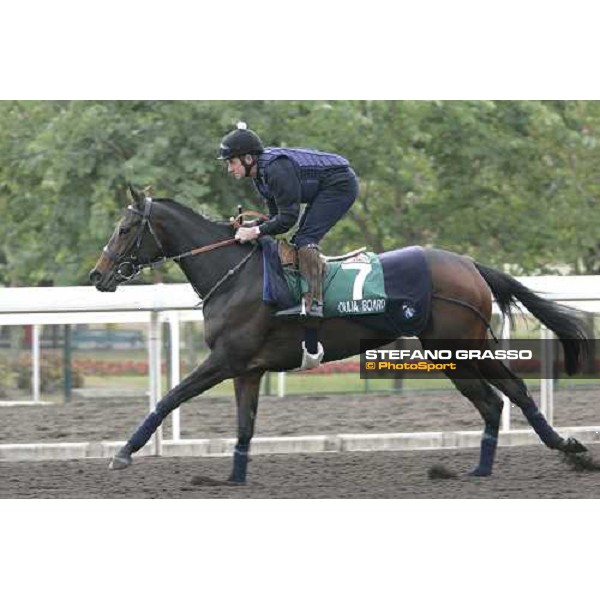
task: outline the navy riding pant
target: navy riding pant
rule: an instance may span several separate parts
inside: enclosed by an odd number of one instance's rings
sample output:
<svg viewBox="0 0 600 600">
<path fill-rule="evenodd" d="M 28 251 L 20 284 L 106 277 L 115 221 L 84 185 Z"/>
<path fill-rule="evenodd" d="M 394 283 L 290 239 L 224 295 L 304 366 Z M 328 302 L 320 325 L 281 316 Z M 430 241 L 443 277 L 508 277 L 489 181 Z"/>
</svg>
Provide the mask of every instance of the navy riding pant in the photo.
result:
<svg viewBox="0 0 600 600">
<path fill-rule="evenodd" d="M 346 213 L 357 198 L 359 189 L 358 182 L 354 172 L 350 169 L 350 176 L 332 186 L 326 188 L 319 192 L 310 205 L 307 206 L 301 219 L 297 231 L 292 238 L 291 242 L 299 247 L 318 243 L 325 235 Z"/>
</svg>

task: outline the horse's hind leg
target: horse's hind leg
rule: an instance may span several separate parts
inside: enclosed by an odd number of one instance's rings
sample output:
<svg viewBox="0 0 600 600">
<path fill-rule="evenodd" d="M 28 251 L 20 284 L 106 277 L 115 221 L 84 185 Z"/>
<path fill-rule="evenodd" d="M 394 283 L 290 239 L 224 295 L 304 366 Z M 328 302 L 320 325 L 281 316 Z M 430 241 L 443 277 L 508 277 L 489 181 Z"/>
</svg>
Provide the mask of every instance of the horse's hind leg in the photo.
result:
<svg viewBox="0 0 600 600">
<path fill-rule="evenodd" d="M 522 379 L 515 375 L 503 362 L 496 360 L 480 361 L 480 369 L 485 379 L 502 392 L 516 405 L 520 408 L 529 423 L 545 445 L 552 449 L 557 449 L 567 453 L 585 452 L 586 448 L 574 438 L 563 438 L 547 421 L 544 416 L 539 410 Z"/>
<path fill-rule="evenodd" d="M 498 440 L 498 434 L 503 403 L 500 397 L 490 385 L 483 380 L 476 365 L 472 363 L 459 365 L 455 371 L 444 371 L 449 378 L 460 392 L 471 401 L 484 420 L 485 425 L 481 441 L 479 464 L 468 474 L 476 476 L 489 476 L 492 472 Z"/>
<path fill-rule="evenodd" d="M 248 458 L 250 445 L 254 432 L 255 421 L 257 412 L 260 387 L 260 382 L 264 372 L 259 370 L 234 378 L 234 385 L 237 407 L 238 425 L 238 436 L 236 445 L 234 450 L 233 467 L 229 480 L 236 483 L 242 484 L 246 482 Z"/>
</svg>

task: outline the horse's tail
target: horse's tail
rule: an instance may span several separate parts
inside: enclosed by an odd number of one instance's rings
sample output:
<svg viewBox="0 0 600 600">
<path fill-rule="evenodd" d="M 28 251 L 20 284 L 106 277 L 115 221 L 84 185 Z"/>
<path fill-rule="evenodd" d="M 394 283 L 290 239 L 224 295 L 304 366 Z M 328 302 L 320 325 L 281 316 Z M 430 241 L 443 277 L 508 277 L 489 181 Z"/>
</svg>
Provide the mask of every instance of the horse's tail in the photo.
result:
<svg viewBox="0 0 600 600">
<path fill-rule="evenodd" d="M 490 288 L 502 314 L 509 318 L 512 324 L 512 306 L 517 307 L 517 301 L 521 302 L 539 321 L 556 334 L 563 346 L 565 359 L 565 371 L 570 375 L 577 373 L 588 350 L 588 334 L 583 323 L 579 318 L 576 310 L 559 304 L 541 297 L 509 275 L 492 268 L 481 265 L 475 262 L 476 267 Z"/>
</svg>

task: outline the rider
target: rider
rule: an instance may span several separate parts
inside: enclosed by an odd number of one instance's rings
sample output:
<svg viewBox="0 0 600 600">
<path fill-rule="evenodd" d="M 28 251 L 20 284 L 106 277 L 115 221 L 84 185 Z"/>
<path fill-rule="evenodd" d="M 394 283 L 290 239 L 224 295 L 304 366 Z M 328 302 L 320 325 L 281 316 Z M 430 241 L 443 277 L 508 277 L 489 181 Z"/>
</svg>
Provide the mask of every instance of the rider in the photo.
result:
<svg viewBox="0 0 600 600">
<path fill-rule="evenodd" d="M 258 192 L 266 201 L 269 211 L 269 220 L 239 228 L 235 237 L 243 244 L 264 235 L 277 235 L 289 231 L 298 220 L 301 203 L 306 203 L 306 208 L 291 242 L 297 247 L 300 272 L 308 283 L 309 290 L 299 305 L 277 313 L 277 316 L 291 316 L 303 314 L 318 318 L 323 317 L 323 274 L 318 243 L 333 226 L 349 209 L 358 195 L 358 180 L 348 161 L 341 156 L 309 149 L 265 147 L 257 134 L 246 128 L 245 123 L 238 123 L 237 128 L 222 138 L 218 159 L 228 161 L 228 170 L 236 179 L 251 178 Z"/>
</svg>

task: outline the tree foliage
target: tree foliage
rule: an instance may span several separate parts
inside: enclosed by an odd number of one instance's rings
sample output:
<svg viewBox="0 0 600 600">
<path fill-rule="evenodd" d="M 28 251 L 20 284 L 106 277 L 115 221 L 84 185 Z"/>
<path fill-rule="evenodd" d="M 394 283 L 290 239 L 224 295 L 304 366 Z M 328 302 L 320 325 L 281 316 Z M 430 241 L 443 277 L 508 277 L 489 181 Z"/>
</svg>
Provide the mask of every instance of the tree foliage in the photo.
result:
<svg viewBox="0 0 600 600">
<path fill-rule="evenodd" d="M 600 188 L 596 167 L 600 153 L 600 103 L 591 101 L 221 101 L 29 101 L 0 102 L 0 285 L 83 284 L 125 203 L 127 182 L 152 186 L 156 195 L 173 197 L 214 217 L 230 217 L 240 202 L 249 208 L 262 206 L 250 183 L 231 180 L 215 157 L 220 138 L 241 118 L 260 134 L 267 145 L 305 146 L 341 153 L 350 160 L 361 181 L 361 193 L 350 214 L 324 239 L 324 250 L 333 254 L 365 244 L 377 252 L 409 244 L 433 245 L 468 254 L 481 261 L 522 273 L 550 272 L 560 268 L 576 273 L 600 273 L 597 199 Z M 165 276 L 179 277 L 175 269 Z"/>
</svg>

